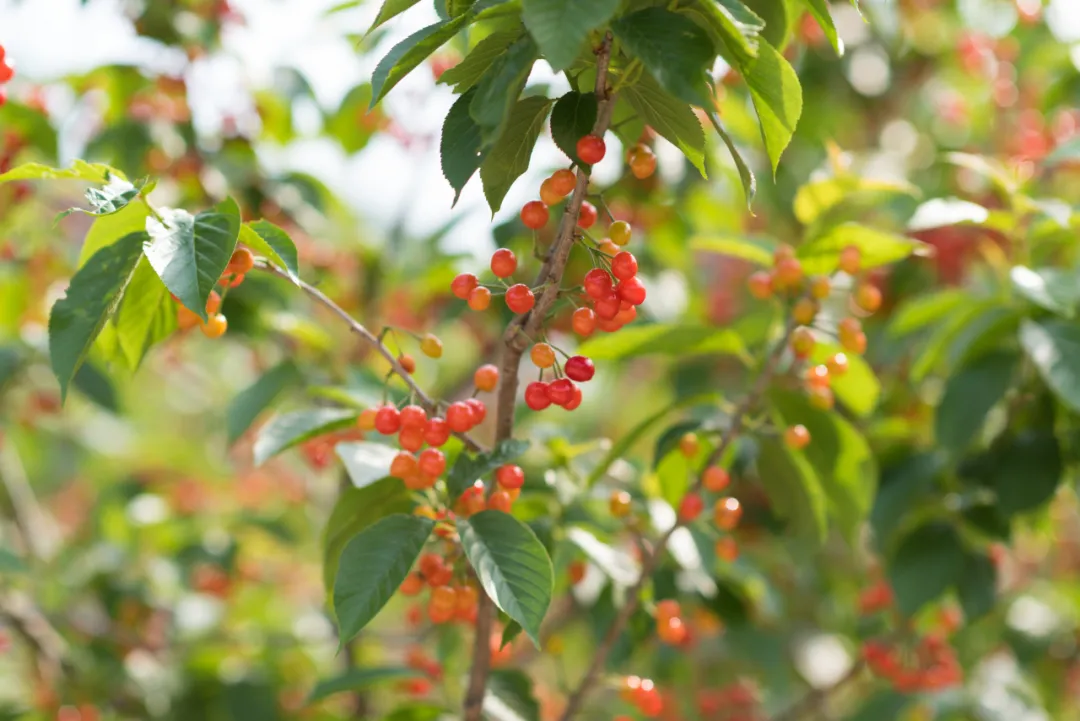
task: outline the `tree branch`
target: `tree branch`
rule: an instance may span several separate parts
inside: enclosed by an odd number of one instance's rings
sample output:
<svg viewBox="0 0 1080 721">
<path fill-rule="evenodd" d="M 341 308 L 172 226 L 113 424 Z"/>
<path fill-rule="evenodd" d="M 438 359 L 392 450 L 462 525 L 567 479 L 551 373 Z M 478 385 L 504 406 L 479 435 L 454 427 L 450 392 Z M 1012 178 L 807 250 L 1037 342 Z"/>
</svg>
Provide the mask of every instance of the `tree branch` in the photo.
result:
<svg viewBox="0 0 1080 721">
<path fill-rule="evenodd" d="M 397 358 L 378 337 L 366 328 L 320 290 L 301 280 L 294 280 L 286 271 L 263 259 L 257 259 L 254 267 L 261 270 L 296 283 L 309 297 L 329 309 L 345 322 L 351 330 L 362 338 L 378 352 L 391 366 L 393 370 L 404 382 L 415 396 L 419 404 L 432 414 L 438 413 L 438 403 L 425 393 L 416 383 L 409 373 L 402 367 Z M 472 451 L 480 452 L 489 450 L 466 433 L 453 433 Z"/>
<path fill-rule="evenodd" d="M 635 584 L 628 590 L 625 603 L 599 645 L 588 669 L 569 699 L 559 721 L 570 721 L 581 709 L 586 697 L 595 683 L 611 650 L 639 605 L 643 589 L 657 568 L 670 538 L 683 524 L 678 518 L 675 523 L 660 536 L 652 551 L 644 560 L 641 573 Z M 760 401 L 787 345 L 795 325 L 789 322 L 782 337 L 770 353 L 751 390 L 734 411 L 731 427 L 705 462 L 695 482 L 687 493 L 701 491 L 705 470 L 719 460 L 742 431 L 747 415 Z"/>
<path fill-rule="evenodd" d="M 503 349 L 496 409 L 496 443 L 512 437 L 519 380 L 519 366 L 530 339 L 535 336 L 558 298 L 562 279 L 574 242 L 579 214 L 588 189 L 589 175 L 579 167 L 576 171 L 576 186 L 566 205 L 555 240 L 537 277 L 537 285 L 544 285 L 532 311 L 509 322 L 502 339 Z M 487 680 L 490 672 L 490 638 L 496 611 L 493 601 L 481 592 L 478 608 L 471 668 L 464 706 L 464 721 L 480 721 Z M 595 91 L 599 101 L 597 118 L 591 133 L 602 138 L 611 123 L 615 97 L 609 90 L 607 82 L 612 38 L 608 32 L 597 49 L 597 73 Z M 493 485 L 488 490 L 489 495 L 495 490 Z"/>
</svg>

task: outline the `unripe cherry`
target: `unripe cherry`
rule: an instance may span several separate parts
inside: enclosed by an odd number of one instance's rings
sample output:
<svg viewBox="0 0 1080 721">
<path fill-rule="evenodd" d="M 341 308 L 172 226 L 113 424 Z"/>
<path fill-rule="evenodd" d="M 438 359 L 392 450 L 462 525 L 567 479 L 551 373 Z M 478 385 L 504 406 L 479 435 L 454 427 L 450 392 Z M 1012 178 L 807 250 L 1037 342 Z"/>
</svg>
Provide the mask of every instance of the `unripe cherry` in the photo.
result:
<svg viewBox="0 0 1080 721">
<path fill-rule="evenodd" d="M 632 497 L 628 492 L 620 490 L 612 493 L 609 500 L 609 508 L 611 513 L 614 517 L 621 518 L 630 514 L 632 506 Z"/>
<path fill-rule="evenodd" d="M 503 488 L 509 490 L 521 488 L 524 484 L 525 479 L 523 470 L 518 466 L 514 464 L 505 464 L 496 469 L 495 475 L 495 479 L 498 485 Z"/>
<path fill-rule="evenodd" d="M 403 407 L 399 413 L 400 422 L 401 428 L 407 428 L 412 427 L 424 429 L 428 420 L 426 411 L 418 405 L 413 404 Z"/>
<path fill-rule="evenodd" d="M 656 603 L 655 617 L 659 620 L 681 617 L 682 613 L 681 605 L 676 599 L 664 599 Z"/>
<path fill-rule="evenodd" d="M 405 451 L 401 451 L 394 456 L 390 465 L 389 474 L 395 478 L 403 479 L 416 471 L 418 466 L 416 457 L 412 453 Z"/>
<path fill-rule="evenodd" d="M 811 325 L 815 318 L 819 309 L 818 304 L 815 300 L 805 297 L 801 297 L 794 305 L 792 311 L 792 317 L 799 325 Z"/>
<path fill-rule="evenodd" d="M 882 293 L 876 286 L 868 282 L 864 282 L 859 284 L 854 293 L 853 300 L 857 306 L 868 313 L 874 313 L 879 309 L 882 303 Z"/>
<path fill-rule="evenodd" d="M 665 620 L 657 625 L 657 635 L 660 641 L 669 645 L 676 646 L 685 642 L 688 636 L 688 630 L 680 617 L 672 617 Z"/>
<path fill-rule="evenodd" d="M 474 385 L 478 390 L 488 392 L 493 391 L 497 386 L 499 378 L 499 370 L 494 364 L 485 364 L 477 369 L 474 374 Z"/>
<path fill-rule="evenodd" d="M 357 425 L 361 430 L 366 431 L 374 430 L 377 411 L 375 408 L 365 408 L 358 416 L 357 421 Z"/>
<path fill-rule="evenodd" d="M 587 229 L 593 226 L 597 219 L 597 212 L 595 207 L 589 201 L 583 201 L 580 211 L 577 225 L 583 229 Z"/>
<path fill-rule="evenodd" d="M 775 266 L 784 260 L 795 258 L 795 251 L 794 247 L 786 243 L 781 243 L 775 248 L 773 255 L 773 262 Z"/>
<path fill-rule="evenodd" d="M 738 559 L 739 551 L 738 546 L 734 538 L 725 535 L 717 540 L 714 547 L 714 551 L 717 557 L 724 561 L 731 563 Z"/>
<path fill-rule="evenodd" d="M 621 300 L 627 301 L 633 305 L 640 305 L 646 300 L 646 288 L 639 278 L 635 276 L 625 280 L 620 281 L 616 287 L 616 290 Z"/>
<path fill-rule="evenodd" d="M 384 435 L 391 435 L 397 433 L 401 427 L 401 423 L 400 414 L 397 408 L 392 405 L 384 405 L 377 410 L 375 418 L 375 429 L 380 433 Z"/>
<path fill-rule="evenodd" d="M 821 410 L 830 410 L 834 407 L 835 399 L 833 391 L 828 387 L 815 386 L 808 389 L 808 398 L 809 402 L 812 406 Z"/>
<path fill-rule="evenodd" d="M 485 287 L 481 286 L 473 289 L 468 297 L 468 304 L 471 309 L 477 311 L 481 311 L 485 310 L 489 307 L 492 295 L 490 290 Z"/>
<path fill-rule="evenodd" d="M 419 427 L 411 426 L 401 428 L 398 434 L 398 445 L 403 449 L 414 452 L 418 451 L 423 447 L 425 427 Z"/>
<path fill-rule="evenodd" d="M 416 363 L 414 358 L 410 354 L 404 353 L 397 358 L 398 362 L 404 371 L 409 374 L 413 374 L 416 369 Z"/>
<path fill-rule="evenodd" d="M 226 274 L 233 274 L 240 275 L 245 274 L 251 270 L 254 266 L 254 256 L 249 249 L 241 247 L 236 249 L 233 253 L 226 267 Z"/>
<path fill-rule="evenodd" d="M 548 343 L 538 343 L 533 345 L 530 351 L 530 358 L 537 367 L 546 369 L 555 366 L 556 358 L 554 349 Z"/>
<path fill-rule="evenodd" d="M 621 308 L 621 299 L 613 288 L 606 295 L 596 299 L 594 302 L 594 310 L 597 317 L 604 320 L 613 320 L 619 312 Z"/>
<path fill-rule="evenodd" d="M 566 378 L 560 378 L 548 384 L 547 394 L 553 404 L 563 406 L 573 399 L 574 383 Z"/>
<path fill-rule="evenodd" d="M 844 248 L 839 255 L 838 264 L 841 271 L 853 276 L 859 273 L 861 265 L 861 250 L 856 246 L 852 245 Z"/>
<path fill-rule="evenodd" d="M 522 208 L 520 215 L 523 224 L 528 228 L 533 230 L 537 230 L 544 227 L 547 223 L 549 218 L 549 212 L 547 207 L 541 200 L 527 202 Z"/>
<path fill-rule="evenodd" d="M 644 179 L 650 177 L 655 172 L 657 164 L 657 160 L 655 155 L 649 147 L 640 144 L 630 149 L 628 153 L 627 160 L 632 174 L 638 179 Z"/>
<path fill-rule="evenodd" d="M 446 459 L 444 454 L 439 450 L 432 448 L 428 448 L 421 452 L 417 460 L 417 466 L 422 473 L 436 478 L 442 475 L 446 468 Z"/>
<path fill-rule="evenodd" d="M 831 289 L 831 282 L 827 276 L 816 276 L 811 279 L 810 286 L 810 293 L 812 297 L 818 300 L 824 300 L 830 295 Z"/>
<path fill-rule="evenodd" d="M 749 276 L 747 283 L 749 293 L 756 299 L 763 300 L 770 298 L 773 293 L 773 283 L 771 274 L 765 271 L 757 271 Z"/>
<path fill-rule="evenodd" d="M 704 508 L 704 502 L 701 496 L 694 492 L 689 492 L 681 500 L 678 512 L 678 517 L 681 523 L 688 523 L 693 521 L 700 515 Z"/>
<path fill-rule="evenodd" d="M 599 251 L 609 257 L 613 257 L 621 251 L 618 245 L 617 245 L 608 238 L 603 238 L 599 244 Z"/>
<path fill-rule="evenodd" d="M 791 340 L 791 346 L 793 354 L 800 359 L 806 359 L 811 355 L 816 344 L 813 334 L 808 328 L 800 327 L 793 332 Z"/>
<path fill-rule="evenodd" d="M 594 268 L 586 273 L 583 280 L 583 286 L 587 295 L 594 299 L 599 299 L 608 295 L 613 288 L 613 282 L 610 274 L 602 268 Z"/>
<path fill-rule="evenodd" d="M 592 379 L 595 373 L 595 366 L 593 362 L 590 358 L 578 355 L 572 357 L 567 360 L 564 366 L 564 370 L 568 378 L 574 381 L 581 382 L 586 382 Z"/>
<path fill-rule="evenodd" d="M 823 364 L 817 364 L 806 369 L 805 379 L 807 386 L 812 388 L 819 387 L 827 388 L 831 380 L 829 370 L 827 366 Z"/>
<path fill-rule="evenodd" d="M 421 351 L 427 356 L 434 359 L 441 358 L 443 351 L 443 346 L 441 340 L 433 334 L 429 333 L 422 338 L 420 345 Z"/>
<path fill-rule="evenodd" d="M 432 589 L 430 602 L 433 607 L 453 609 L 456 604 L 456 589 L 448 585 L 444 585 Z"/>
<path fill-rule="evenodd" d="M 611 272 L 618 280 L 627 280 L 635 276 L 638 271 L 638 263 L 635 256 L 631 253 L 627 251 L 621 251 L 613 257 L 611 264 Z"/>
<path fill-rule="evenodd" d="M 490 268 L 495 276 L 501 278 L 506 278 L 512 276 L 517 267 L 517 260 L 515 255 L 511 250 L 504 248 L 500 248 L 493 253 L 490 263 Z"/>
<path fill-rule="evenodd" d="M 742 514 L 742 509 L 741 505 L 737 499 L 730 497 L 726 497 L 717 500 L 714 506 L 714 523 L 719 529 L 729 531 L 735 528 L 738 524 Z"/>
<path fill-rule="evenodd" d="M 200 329 L 204 336 L 213 339 L 221 337 L 227 331 L 227 321 L 226 316 L 220 313 L 210 315 L 206 322 L 200 324 Z"/>
<path fill-rule="evenodd" d="M 865 351 L 867 346 L 867 338 L 864 332 L 861 331 L 846 339 L 841 339 L 842 346 L 847 350 L 858 355 L 862 355 Z"/>
<path fill-rule="evenodd" d="M 620 220 L 612 223 L 609 228 L 608 235 L 612 242 L 619 246 L 624 246 L 628 244 L 631 238 L 632 232 L 631 226 L 625 221 Z"/>
<path fill-rule="evenodd" d="M 716 465 L 712 465 L 707 468 L 703 474 L 702 479 L 702 483 L 705 489 L 713 493 L 717 493 L 722 491 L 728 487 L 730 483 L 730 476 L 727 470 L 720 466 Z"/>
<path fill-rule="evenodd" d="M 594 135 L 586 135 L 578 140 L 576 147 L 576 151 L 578 156 L 582 162 L 590 165 L 598 163 L 603 159 L 606 153 L 606 146 L 605 141 L 601 137 Z"/>
<path fill-rule="evenodd" d="M 512 500 L 510 496 L 506 491 L 500 490 L 493 492 L 488 500 L 487 505 L 488 509 L 505 513 L 511 513 Z"/>
<path fill-rule="evenodd" d="M 801 281 L 803 277 L 803 271 L 801 263 L 795 257 L 781 259 L 776 265 L 774 272 L 774 284 L 777 288 L 786 289 L 791 289 L 796 287 Z"/>
<path fill-rule="evenodd" d="M 527 406 L 531 409 L 536 411 L 543 410 L 550 406 L 552 401 L 548 394 L 548 384 L 539 381 L 535 381 L 528 384 L 525 389 L 524 398 Z"/>
<path fill-rule="evenodd" d="M 596 326 L 596 316 L 593 310 L 589 308 L 582 307 L 575 310 L 572 315 L 571 320 L 571 326 L 574 332 L 584 337 L 591 335 L 594 331 Z"/>
<path fill-rule="evenodd" d="M 451 433 L 451 429 L 445 420 L 441 418 L 433 418 L 428 421 L 424 431 L 424 441 L 429 445 L 433 447 L 440 447 L 448 441 Z"/>
<path fill-rule="evenodd" d="M 696 433 L 691 432 L 687 432 L 680 437 L 678 447 L 683 456 L 687 458 L 692 458 L 697 455 L 700 450 L 700 441 Z"/>
<path fill-rule="evenodd" d="M 409 596 L 414 596 L 419 594 L 423 588 L 423 580 L 417 573 L 410 573 L 402 583 L 398 590 L 404 595 Z"/>
<path fill-rule="evenodd" d="M 455 277 L 451 284 L 451 290 L 454 295 L 462 300 L 469 300 L 471 292 L 480 284 L 476 275 L 469 273 L 461 273 Z"/>
<path fill-rule="evenodd" d="M 523 284 L 516 284 L 509 288 L 506 292 L 505 298 L 507 306 L 511 311 L 517 314 L 523 314 L 532 309 L 535 304 L 535 297 L 531 289 L 527 286 Z"/>
<path fill-rule="evenodd" d="M 587 565 L 585 562 L 579 559 L 576 559 L 569 564 L 567 571 L 571 584 L 576 585 L 582 581 L 586 575 Z"/>
<path fill-rule="evenodd" d="M 785 442 L 788 447 L 796 450 L 800 450 L 806 447 L 810 442 L 810 434 L 806 427 L 800 424 L 787 428 L 784 437 Z"/>
<path fill-rule="evenodd" d="M 849 362 L 847 357 L 843 352 L 832 355 L 824 362 L 832 376 L 843 376 L 847 371 L 849 366 Z"/>
<path fill-rule="evenodd" d="M 568 169 L 561 169 L 553 173 L 549 180 L 551 181 L 553 190 L 562 197 L 569 195 L 576 188 L 577 178 L 574 172 Z"/>
<path fill-rule="evenodd" d="M 554 185 L 552 178 L 548 178 L 543 181 L 539 191 L 541 202 L 548 206 L 554 205 L 558 203 L 563 199 L 564 195 L 557 192 Z"/>
<path fill-rule="evenodd" d="M 460 401 L 449 404 L 446 413 L 446 421 L 451 430 L 458 433 L 464 433 L 470 430 L 473 425 L 473 410 L 465 403 Z"/>
<path fill-rule="evenodd" d="M 486 416 L 486 407 L 484 403 L 478 399 L 474 398 L 471 398 L 464 401 L 464 402 L 470 409 L 472 413 L 472 425 L 475 426 L 483 422 Z"/>
</svg>

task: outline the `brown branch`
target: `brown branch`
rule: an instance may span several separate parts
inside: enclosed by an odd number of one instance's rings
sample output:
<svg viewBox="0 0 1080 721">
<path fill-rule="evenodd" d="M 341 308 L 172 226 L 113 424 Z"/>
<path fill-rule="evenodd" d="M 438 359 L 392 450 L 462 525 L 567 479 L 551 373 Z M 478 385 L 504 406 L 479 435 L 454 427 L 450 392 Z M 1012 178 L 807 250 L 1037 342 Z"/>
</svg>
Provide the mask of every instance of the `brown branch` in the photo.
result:
<svg viewBox="0 0 1080 721">
<path fill-rule="evenodd" d="M 863 660 L 859 659 L 852 666 L 846 674 L 830 686 L 820 689 L 814 689 L 786 710 L 773 717 L 772 721 L 797 721 L 802 718 L 808 713 L 816 710 L 828 700 L 831 696 L 842 688 L 850 684 L 859 678 L 866 666 Z"/>
<path fill-rule="evenodd" d="M 374 348 L 391 366 L 393 370 L 406 384 L 420 405 L 431 414 L 438 413 L 438 403 L 425 393 L 417 384 L 411 376 L 401 365 L 394 353 L 375 335 L 321 291 L 313 286 L 301 280 L 292 278 L 286 271 L 263 259 L 256 259 L 255 268 L 295 282 L 309 297 L 329 309 L 339 317 L 349 326 L 350 330 L 358 335 Z M 470 450 L 479 451 L 489 450 L 466 433 L 454 433 Z"/>
<path fill-rule="evenodd" d="M 670 538 L 683 524 L 679 519 L 660 536 L 651 553 L 645 557 L 639 578 L 626 594 L 626 601 L 599 645 L 588 669 L 569 699 L 559 721 L 569 721 L 580 711 L 587 695 L 596 681 L 611 650 L 639 605 L 644 588 L 657 568 Z M 697 479 L 688 492 L 699 492 L 702 486 L 704 471 L 719 460 L 742 431 L 747 415 L 760 401 L 789 341 L 794 324 L 788 324 L 782 337 L 770 353 L 752 389 L 734 411 L 730 428 L 714 451 L 708 456 Z"/>
<path fill-rule="evenodd" d="M 543 287 L 533 309 L 527 314 L 517 317 L 507 326 L 502 339 L 503 348 L 496 408 L 496 443 L 512 437 L 521 359 L 532 337 L 538 331 L 557 300 L 563 275 L 574 243 L 578 217 L 588 189 L 589 176 L 580 166 L 576 171 L 576 186 L 565 207 L 556 237 L 537 278 L 537 284 Z M 464 704 L 463 721 L 480 721 L 486 685 L 490 670 L 490 638 L 496 610 L 492 600 L 481 592 L 478 608 L 471 669 Z M 611 123 L 615 97 L 609 90 L 607 83 L 612 37 L 608 32 L 597 49 L 597 73 L 595 91 L 599 102 L 597 118 L 591 133 L 602 138 Z M 489 495 L 495 489 L 493 484 L 488 490 Z"/>
</svg>

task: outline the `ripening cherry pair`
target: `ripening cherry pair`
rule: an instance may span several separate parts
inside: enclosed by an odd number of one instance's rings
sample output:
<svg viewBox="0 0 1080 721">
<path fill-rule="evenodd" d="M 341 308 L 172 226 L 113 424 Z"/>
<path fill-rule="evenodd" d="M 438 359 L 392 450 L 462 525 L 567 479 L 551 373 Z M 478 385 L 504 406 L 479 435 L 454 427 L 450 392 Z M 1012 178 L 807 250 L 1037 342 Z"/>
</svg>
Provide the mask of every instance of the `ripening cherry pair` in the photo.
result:
<svg viewBox="0 0 1080 721">
<path fill-rule="evenodd" d="M 0 86 L 5 84 L 13 78 L 14 74 L 14 68 L 6 59 L 6 52 L 4 47 L 0 44 Z M 0 87 L 0 108 L 6 103 L 7 98 L 5 89 Z"/>
<path fill-rule="evenodd" d="M 203 321 L 199 315 L 180 303 L 177 308 L 177 324 L 182 331 L 198 326 L 205 336 L 212 339 L 221 337 L 227 330 L 227 320 L 225 315 L 219 312 L 222 301 L 221 295 L 217 291 L 212 290 L 206 304 L 207 321 Z M 242 283 L 246 275 L 254 266 L 255 258 L 251 251 L 242 247 L 235 250 L 220 278 L 219 283 L 223 289 L 236 287 Z M 0 65 L 2 65 L 2 52 L 0 52 Z M 172 296 L 173 300 L 179 303 L 176 297 Z"/>
</svg>

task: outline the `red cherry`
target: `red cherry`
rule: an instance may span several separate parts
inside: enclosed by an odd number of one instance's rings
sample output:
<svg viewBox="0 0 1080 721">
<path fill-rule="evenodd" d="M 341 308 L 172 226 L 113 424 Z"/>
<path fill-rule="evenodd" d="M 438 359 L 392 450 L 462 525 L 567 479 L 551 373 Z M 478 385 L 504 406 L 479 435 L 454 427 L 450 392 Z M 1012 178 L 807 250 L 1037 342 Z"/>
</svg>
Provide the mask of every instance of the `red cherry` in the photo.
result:
<svg viewBox="0 0 1080 721">
<path fill-rule="evenodd" d="M 504 248 L 499 248 L 492 256 L 490 264 L 491 269 L 495 276 L 501 278 L 506 278 L 511 276 L 515 272 L 517 265 L 517 260 L 515 255 L 511 250 Z"/>
<path fill-rule="evenodd" d="M 512 464 L 505 464 L 496 469 L 495 478 L 498 485 L 505 489 L 511 490 L 521 488 L 524 483 L 524 472 L 519 466 Z"/>
<path fill-rule="evenodd" d="M 597 212 L 595 206 L 585 200 L 582 204 L 578 220 L 578 226 L 584 229 L 588 229 L 594 225 L 597 219 Z"/>
<path fill-rule="evenodd" d="M 613 290 L 605 296 L 596 300 L 594 304 L 595 313 L 601 320 L 613 320 L 621 309 L 621 301 L 618 294 Z"/>
<path fill-rule="evenodd" d="M 470 430 L 473 425 L 473 410 L 464 402 L 459 401 L 451 404 L 447 409 L 446 414 L 446 421 L 452 431 L 459 433 L 464 433 Z"/>
<path fill-rule="evenodd" d="M 583 284 L 586 294 L 595 299 L 599 299 L 608 295 L 611 291 L 613 287 L 613 282 L 610 275 L 603 268 L 595 268 L 587 272 L 583 280 Z"/>
<path fill-rule="evenodd" d="M 0 59 L 0 83 L 5 83 L 11 80 L 14 74 L 14 68 Z"/>
<path fill-rule="evenodd" d="M 627 251 L 622 251 L 615 255 L 611 262 L 611 272 L 618 280 L 627 280 L 635 276 L 638 271 L 638 264 L 634 255 Z"/>
<path fill-rule="evenodd" d="M 678 514 L 680 521 L 686 523 L 694 520 L 700 515 L 704 508 L 704 502 L 702 498 L 699 494 L 691 492 L 686 494 L 681 501 Z"/>
<path fill-rule="evenodd" d="M 468 300 L 470 293 L 478 286 L 479 282 L 477 277 L 470 273 L 462 273 L 455 277 L 451 284 L 451 289 L 453 294 L 460 299 L 464 300 Z"/>
<path fill-rule="evenodd" d="M 441 476 L 446 468 L 446 459 L 444 454 L 439 450 L 432 448 L 428 448 L 420 453 L 417 461 L 417 465 L 420 471 L 428 476 L 437 477 Z"/>
<path fill-rule="evenodd" d="M 562 197 L 564 197 L 569 194 L 575 189 L 577 181 L 576 175 L 573 171 L 566 169 L 562 169 L 555 172 L 550 178 L 552 189 Z"/>
<path fill-rule="evenodd" d="M 564 365 L 564 369 L 567 377 L 574 381 L 581 382 L 586 382 L 592 379 L 595 373 L 595 366 L 593 362 L 590 358 L 581 355 L 569 358 Z"/>
<path fill-rule="evenodd" d="M 424 441 L 429 445 L 435 447 L 440 447 L 448 441 L 451 433 L 451 429 L 445 420 L 440 418 L 432 418 L 428 422 L 424 432 Z"/>
<path fill-rule="evenodd" d="M 400 410 L 400 423 L 402 428 L 415 428 L 422 429 L 426 428 L 427 422 L 427 415 L 425 410 L 421 407 L 417 405 L 409 405 Z"/>
<path fill-rule="evenodd" d="M 643 283 L 636 276 L 622 281 L 615 287 L 620 299 L 628 302 L 634 305 L 640 305 L 645 301 L 646 295 L 646 289 Z"/>
<path fill-rule="evenodd" d="M 552 382 L 548 385 L 547 394 L 551 401 L 557 405 L 562 406 L 571 401 L 575 386 L 572 381 L 566 378 L 561 378 Z"/>
<path fill-rule="evenodd" d="M 531 409 L 536 411 L 543 410 L 551 405 L 552 401 L 548 393 L 548 383 L 537 381 L 528 384 L 525 389 L 524 398 L 527 406 Z"/>
<path fill-rule="evenodd" d="M 409 451 L 419 451 L 423 446 L 424 442 L 423 435 L 423 427 L 410 426 L 401 428 L 398 437 L 398 445 L 402 448 Z"/>
<path fill-rule="evenodd" d="M 592 165 L 601 161 L 604 157 L 606 153 L 606 146 L 605 142 L 602 138 L 595 135 L 587 135 L 579 139 L 576 146 L 577 155 L 584 163 Z"/>
<path fill-rule="evenodd" d="M 505 298 L 508 308 L 513 312 L 519 314 L 525 313 L 532 309 L 535 303 L 535 297 L 532 291 L 525 284 L 515 284 L 507 290 Z"/>
<path fill-rule="evenodd" d="M 562 406 L 565 410 L 570 411 L 574 410 L 581 405 L 583 398 L 583 394 L 580 388 L 576 384 L 573 388 L 573 393 L 570 400 Z"/>
<path fill-rule="evenodd" d="M 549 211 L 542 201 L 530 201 L 523 206 L 520 215 L 523 224 L 528 228 L 535 230 L 542 228 L 547 224 L 549 217 Z"/>
<path fill-rule="evenodd" d="M 483 421 L 486 416 L 486 407 L 484 403 L 478 399 L 471 398 L 463 402 L 470 408 L 472 414 L 473 426 L 478 425 Z"/>
<path fill-rule="evenodd" d="M 376 412 L 375 421 L 375 429 L 380 433 L 384 435 L 391 435 L 398 432 L 401 427 L 401 421 L 400 414 L 397 408 L 391 405 L 385 405 Z"/>
<path fill-rule="evenodd" d="M 2 107 L 6 104 L 7 100 L 7 95 L 6 90 L 2 87 L 0 87 L 0 107 Z"/>
</svg>

